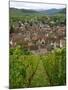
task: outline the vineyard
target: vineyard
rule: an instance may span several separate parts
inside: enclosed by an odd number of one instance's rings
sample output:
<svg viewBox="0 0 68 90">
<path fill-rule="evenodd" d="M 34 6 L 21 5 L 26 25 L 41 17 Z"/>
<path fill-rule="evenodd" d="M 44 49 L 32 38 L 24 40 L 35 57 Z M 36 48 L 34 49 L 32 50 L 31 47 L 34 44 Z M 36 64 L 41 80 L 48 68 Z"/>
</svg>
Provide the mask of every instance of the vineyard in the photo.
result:
<svg viewBox="0 0 68 90">
<path fill-rule="evenodd" d="M 10 35 L 9 44 L 10 48 L 9 55 L 9 88 L 23 88 L 36 87 L 40 87 L 53 86 L 66 85 L 66 8 L 56 9 L 50 9 L 46 10 L 44 9 L 41 11 L 42 10 L 24 9 L 10 8 L 9 23 L 10 21 L 9 30 Z"/>
<path fill-rule="evenodd" d="M 22 50 L 23 49 L 19 46 L 17 46 L 17 47 L 13 49 L 12 47 L 10 50 L 10 79 L 9 77 L 10 81 L 9 79 L 10 83 L 10 88 L 19 88 L 34 87 L 50 86 L 52 86 L 65 85 L 66 83 L 66 59 L 65 55 L 66 57 L 65 52 L 66 54 L 65 48 L 61 49 L 57 49 L 46 55 L 34 55 L 26 51 Z"/>
</svg>

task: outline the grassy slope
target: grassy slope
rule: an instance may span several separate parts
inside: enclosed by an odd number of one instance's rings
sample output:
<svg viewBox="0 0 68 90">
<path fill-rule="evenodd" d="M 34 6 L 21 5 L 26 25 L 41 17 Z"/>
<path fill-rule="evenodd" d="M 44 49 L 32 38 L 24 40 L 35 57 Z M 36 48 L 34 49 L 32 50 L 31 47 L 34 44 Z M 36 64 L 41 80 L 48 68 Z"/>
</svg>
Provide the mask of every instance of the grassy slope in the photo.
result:
<svg viewBox="0 0 68 90">
<path fill-rule="evenodd" d="M 66 83 L 66 67 L 65 50 L 63 49 L 61 50 L 59 50 L 49 54 L 47 56 L 45 55 L 40 56 L 38 55 L 20 55 L 20 54 L 19 50 L 17 53 L 17 50 L 13 52 L 13 55 L 10 55 L 10 88 L 14 88 L 29 87 L 36 87 L 45 86 L 60 85 L 65 85 Z"/>
</svg>

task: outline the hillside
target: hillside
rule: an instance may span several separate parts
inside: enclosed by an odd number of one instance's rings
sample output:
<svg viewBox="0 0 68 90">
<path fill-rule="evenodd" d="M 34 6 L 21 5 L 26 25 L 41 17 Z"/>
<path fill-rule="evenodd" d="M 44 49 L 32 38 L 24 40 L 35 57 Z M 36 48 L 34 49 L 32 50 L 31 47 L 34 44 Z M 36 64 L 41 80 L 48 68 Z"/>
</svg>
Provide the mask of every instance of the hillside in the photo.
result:
<svg viewBox="0 0 68 90">
<path fill-rule="evenodd" d="M 42 10 L 34 10 L 28 9 L 30 10 L 25 9 L 21 9 L 13 8 L 8 9 L 10 10 L 10 15 L 12 16 L 16 16 L 29 15 L 50 15 L 61 14 L 65 14 L 66 13 L 66 9 L 65 8 L 61 9 L 57 9 L 53 8 L 55 9 Z"/>
<path fill-rule="evenodd" d="M 53 8 L 54 9 L 49 9 L 44 11 L 44 10 L 40 12 L 48 15 L 54 15 L 60 13 L 61 15 L 61 13 L 65 14 L 66 10 L 65 8 L 61 9 L 57 9 Z"/>
<path fill-rule="evenodd" d="M 23 55 L 24 52 L 23 51 L 20 47 L 17 47 L 13 49 L 10 49 L 10 69 L 9 67 L 10 71 L 9 69 L 10 73 L 9 71 L 10 76 L 9 80 L 10 82 L 10 86 L 11 90 L 13 88 L 23 88 L 34 87 L 38 87 L 53 86 L 66 85 L 66 59 L 65 48 L 61 49 L 57 49 L 53 52 L 49 54 L 45 55 Z"/>
<path fill-rule="evenodd" d="M 40 14 L 36 11 L 32 10 L 22 9 L 10 8 L 10 15 L 13 16 L 17 16 L 28 15 L 32 15 L 35 14 L 33 15 Z"/>
</svg>

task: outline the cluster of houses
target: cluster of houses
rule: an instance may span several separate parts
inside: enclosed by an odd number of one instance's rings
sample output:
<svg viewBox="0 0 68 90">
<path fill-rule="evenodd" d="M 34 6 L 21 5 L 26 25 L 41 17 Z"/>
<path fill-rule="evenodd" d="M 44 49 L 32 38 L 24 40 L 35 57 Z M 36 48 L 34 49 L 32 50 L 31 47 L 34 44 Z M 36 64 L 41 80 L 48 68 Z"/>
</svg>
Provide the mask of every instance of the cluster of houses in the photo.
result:
<svg viewBox="0 0 68 90">
<path fill-rule="evenodd" d="M 37 54 L 44 54 L 48 52 L 54 50 L 52 49 L 61 48 L 65 47 L 66 35 L 66 29 L 65 25 L 59 26 L 58 25 L 56 26 L 51 27 L 47 24 L 43 24 L 41 23 L 35 24 L 35 23 L 31 25 L 28 23 L 23 24 L 23 23 L 19 21 L 18 25 L 17 26 L 13 26 L 13 27 L 15 31 L 11 33 L 10 34 L 10 47 L 16 47 L 16 45 L 20 45 L 25 48 L 26 48 L 32 52 L 32 53 Z"/>
</svg>

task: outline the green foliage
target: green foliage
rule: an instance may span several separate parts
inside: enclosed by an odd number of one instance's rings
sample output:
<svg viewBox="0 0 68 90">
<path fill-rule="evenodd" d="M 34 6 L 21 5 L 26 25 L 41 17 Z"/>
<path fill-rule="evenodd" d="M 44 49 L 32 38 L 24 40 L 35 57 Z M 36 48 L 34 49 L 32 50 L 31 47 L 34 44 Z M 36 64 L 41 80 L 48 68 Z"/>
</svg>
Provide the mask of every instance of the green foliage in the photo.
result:
<svg viewBox="0 0 68 90">
<path fill-rule="evenodd" d="M 48 54 L 45 58 L 45 56 L 42 57 L 43 65 L 47 74 L 49 79 L 50 85 L 65 85 L 66 83 L 66 60 L 65 62 L 66 58 L 64 57 L 66 57 L 65 53 L 65 49 L 58 49 L 56 50 L 52 53 Z"/>
<path fill-rule="evenodd" d="M 52 25 L 51 21 L 52 22 L 54 22 L 53 25 L 54 26 L 61 25 L 63 23 L 65 26 L 66 22 L 66 18 L 64 14 L 58 14 L 56 15 L 51 16 L 43 15 L 30 15 L 26 16 L 28 15 L 24 16 L 26 15 L 20 16 L 12 16 L 11 14 L 10 19 L 10 23 L 15 25 L 20 21 L 24 23 L 27 22 L 30 24 L 35 23 L 37 24 L 41 22 L 41 23 L 46 24 L 47 22 L 48 25 Z"/>
<path fill-rule="evenodd" d="M 22 46 L 18 45 L 14 48 L 12 48 L 14 47 L 10 48 L 10 55 L 14 55 L 15 58 L 15 56 L 26 55 L 31 55 L 32 53 L 26 49 L 21 47 Z"/>
<path fill-rule="evenodd" d="M 66 53 L 65 48 L 61 49 L 57 49 L 50 53 L 46 55 L 34 55 L 25 53 L 28 52 L 24 50 L 19 46 L 15 47 L 17 48 L 11 48 L 10 51 L 10 59 L 9 63 L 10 65 L 10 69 L 9 69 L 10 71 L 9 76 L 10 88 L 17 88 L 26 87 L 45 86 L 51 86 L 56 85 L 54 86 L 59 85 L 65 85 L 66 83 Z"/>
</svg>

